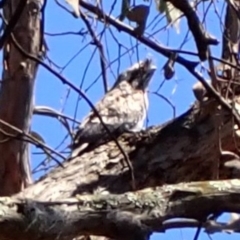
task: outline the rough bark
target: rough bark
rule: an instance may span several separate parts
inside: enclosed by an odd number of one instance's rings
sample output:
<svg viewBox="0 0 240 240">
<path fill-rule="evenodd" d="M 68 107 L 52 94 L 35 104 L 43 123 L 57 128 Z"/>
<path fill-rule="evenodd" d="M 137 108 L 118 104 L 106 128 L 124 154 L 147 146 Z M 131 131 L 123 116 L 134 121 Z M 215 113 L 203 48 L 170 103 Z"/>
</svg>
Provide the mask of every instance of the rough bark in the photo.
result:
<svg viewBox="0 0 240 240">
<path fill-rule="evenodd" d="M 231 212 L 240 212 L 239 196 L 240 180 L 229 180 L 227 181 L 220 181 L 189 183 L 181 183 L 177 185 L 167 185 L 153 189 L 149 188 L 135 193 L 130 192 L 119 195 L 110 195 L 100 194 L 83 196 L 52 202 L 40 202 L 36 200 L 23 200 L 15 198 L 0 198 L 0 238 L 5 240 L 18 239 L 32 240 L 39 239 L 43 240 L 60 239 L 72 239 L 80 235 L 102 235 L 116 239 L 127 239 L 131 240 L 148 239 L 152 232 L 160 232 L 170 228 L 174 227 L 174 223 L 169 223 L 165 221 L 177 218 L 181 218 L 196 219 L 195 225 L 191 222 L 185 222 L 185 227 L 190 226 L 195 226 L 201 222 L 203 226 L 210 230 L 211 222 L 207 221 L 207 217 L 211 214 L 217 214 L 223 210 Z M 199 211 L 195 211 L 197 205 Z"/>
<path fill-rule="evenodd" d="M 215 115 L 212 109 L 216 109 L 216 102 L 211 100 L 200 110 L 198 102 L 187 112 L 173 121 L 161 126 L 151 128 L 139 134 L 126 134 L 121 136 L 118 140 L 129 157 L 134 169 L 136 183 L 137 189 L 142 189 L 146 187 L 152 187 L 175 183 L 215 179 L 215 168 L 216 161 L 219 161 L 219 152 L 216 147 L 219 140 L 216 134 Z M 33 186 L 28 188 L 20 194 L 25 197 L 32 198 L 36 198 L 47 201 L 70 197 L 79 194 L 106 191 L 113 193 L 122 193 L 132 190 L 130 173 L 121 153 L 114 142 L 108 142 L 70 161 L 64 162 L 64 168 L 60 167 L 55 169 Z M 224 124 L 221 129 L 222 149 L 226 151 L 236 151 L 236 143 L 239 141 L 233 133 L 233 125 L 231 115 L 222 110 L 223 120 Z M 236 177 L 235 172 L 230 169 L 223 166 L 223 162 L 227 160 L 227 158 L 220 160 L 219 179 L 224 179 Z"/>
<path fill-rule="evenodd" d="M 0 96 L 0 119 L 5 121 L 26 133 L 29 132 L 32 116 L 34 83 L 37 69 L 37 64 L 23 56 L 16 48 L 12 42 L 9 34 L 4 45 L 3 74 Z M 31 175 L 31 169 L 29 163 L 29 156 L 28 143 L 23 141 L 16 140 L 18 134 L 12 130 L 1 124 L 0 147 L 1 156 L 0 167 L 0 196 L 13 194 L 20 191 L 32 182 Z M 11 34 L 22 47 L 28 52 L 36 56 L 39 54 L 41 37 L 40 34 L 40 7 L 37 1 L 25 1 L 25 5 L 24 10 L 13 29 L 11 29 Z M 6 2 L 3 9 L 6 26 L 14 14 L 19 4 L 23 4 L 24 1 L 11 0 Z"/>
</svg>

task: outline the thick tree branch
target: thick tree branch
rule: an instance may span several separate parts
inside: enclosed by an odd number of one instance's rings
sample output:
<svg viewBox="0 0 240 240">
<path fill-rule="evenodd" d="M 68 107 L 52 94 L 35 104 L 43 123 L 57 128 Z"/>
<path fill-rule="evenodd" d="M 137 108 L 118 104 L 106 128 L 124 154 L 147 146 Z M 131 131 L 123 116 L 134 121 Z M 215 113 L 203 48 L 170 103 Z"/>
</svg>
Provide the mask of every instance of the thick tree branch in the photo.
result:
<svg viewBox="0 0 240 240">
<path fill-rule="evenodd" d="M 130 192 L 119 195 L 109 195 L 103 194 L 76 196 L 76 198 L 49 202 L 43 202 L 29 199 L 9 198 L 0 198 L 0 238 L 8 240 L 13 239 L 23 239 L 28 240 L 40 239 L 44 240 L 57 239 L 71 239 L 80 235 L 102 235 L 116 239 L 148 239 L 152 232 L 161 231 L 166 231 L 168 224 L 164 225 L 164 221 L 176 218 L 182 218 L 195 219 L 207 226 L 207 217 L 211 214 L 216 214 L 222 212 L 240 212 L 240 180 L 234 180 L 184 183 L 175 185 L 171 185 L 160 187 L 153 189 L 149 188 L 134 193 Z"/>
<path fill-rule="evenodd" d="M 160 186 L 164 184 L 214 179 L 213 170 L 214 162 L 219 160 L 219 153 L 214 151 L 217 140 L 215 133 L 216 128 L 214 118 L 214 111 L 215 105 L 211 100 L 210 103 L 206 103 L 204 109 L 199 108 L 197 103 L 187 112 L 173 121 L 161 126 L 149 128 L 145 131 L 138 133 L 131 133 L 125 134 L 118 138 L 119 143 L 128 155 L 134 169 L 136 185 L 137 189 L 148 187 Z M 111 141 L 94 149 L 90 150 L 79 157 L 63 163 L 64 168 L 57 168 L 52 171 L 40 181 L 33 186 L 25 190 L 22 194 L 29 198 L 35 197 L 39 199 L 52 200 L 63 198 L 67 198 L 77 194 L 97 192 L 101 192 L 122 193 L 131 190 L 129 170 L 127 166 L 122 167 L 122 162 L 123 156 L 114 141 Z M 223 110 L 222 114 L 224 125 L 221 130 L 221 137 L 223 150 L 237 153 L 237 144 L 239 137 L 234 134 L 231 115 Z M 232 169 L 224 167 L 224 164 L 227 159 L 221 159 L 219 174 L 219 179 L 225 179 L 237 177 L 239 173 Z"/>
</svg>

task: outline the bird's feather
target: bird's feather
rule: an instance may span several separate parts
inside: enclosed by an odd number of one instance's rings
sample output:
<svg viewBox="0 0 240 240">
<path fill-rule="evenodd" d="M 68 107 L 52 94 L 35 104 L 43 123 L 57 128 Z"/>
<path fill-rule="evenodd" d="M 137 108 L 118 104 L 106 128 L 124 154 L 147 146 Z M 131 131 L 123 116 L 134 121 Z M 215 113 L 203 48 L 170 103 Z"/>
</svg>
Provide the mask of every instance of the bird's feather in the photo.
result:
<svg viewBox="0 0 240 240">
<path fill-rule="evenodd" d="M 110 132 L 116 136 L 124 132 L 135 131 L 140 131 L 143 127 L 144 121 L 146 117 L 148 106 L 148 100 L 146 90 L 146 88 L 156 68 L 153 69 L 150 63 L 145 60 L 145 66 L 142 61 L 136 65 L 136 64 L 120 75 L 117 81 L 113 87 L 95 106 L 96 109 L 101 117 L 101 119 Z M 72 147 L 73 151 L 72 156 L 77 155 L 90 144 L 97 143 L 105 139 L 109 139 L 110 137 L 107 131 L 94 111 L 91 111 L 83 120 L 78 129 L 75 135 Z M 141 66 L 141 69 L 136 68 Z M 142 82 L 146 81 L 146 83 Z"/>
</svg>

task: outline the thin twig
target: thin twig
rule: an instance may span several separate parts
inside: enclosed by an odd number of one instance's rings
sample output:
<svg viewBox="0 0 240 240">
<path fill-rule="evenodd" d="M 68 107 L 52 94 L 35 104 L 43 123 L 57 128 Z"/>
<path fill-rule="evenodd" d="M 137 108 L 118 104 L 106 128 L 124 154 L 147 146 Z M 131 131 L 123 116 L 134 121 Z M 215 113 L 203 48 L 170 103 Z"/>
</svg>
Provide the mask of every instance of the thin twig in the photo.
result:
<svg viewBox="0 0 240 240">
<path fill-rule="evenodd" d="M 113 16 L 107 15 L 99 8 L 89 3 L 84 1 L 80 1 L 80 5 L 85 8 L 89 11 L 95 14 L 99 17 L 99 19 L 105 20 L 108 24 L 110 24 L 116 28 L 120 31 L 127 33 L 138 40 L 142 43 L 154 50 L 160 53 L 164 56 L 169 58 L 172 54 L 174 52 L 178 52 L 178 51 L 174 49 L 166 48 L 155 42 L 150 40 L 150 39 L 143 36 L 137 37 L 135 32 L 134 29 L 115 18 Z M 177 62 L 183 65 L 187 65 L 192 67 L 196 67 L 198 64 L 198 62 L 190 61 L 179 56 L 178 56 L 176 60 L 176 62 Z M 195 55 L 197 55 L 196 52 Z"/>
<path fill-rule="evenodd" d="M 76 120 L 61 113 L 49 107 L 43 106 L 35 106 L 33 112 L 33 114 L 35 114 L 47 116 L 53 117 L 60 121 L 60 122 L 66 129 L 69 135 L 73 138 L 71 129 L 68 123 L 67 119 L 73 121 L 75 123 L 80 124 L 80 122 L 76 121 Z"/>
<path fill-rule="evenodd" d="M 49 107 L 43 106 L 35 106 L 33 112 L 34 114 L 43 115 L 49 116 L 57 118 L 61 118 L 69 120 L 74 122 L 78 124 L 80 124 L 80 122 L 76 120 L 71 117 L 65 115 Z"/>
<path fill-rule="evenodd" d="M 165 47 L 152 40 L 148 37 L 144 37 L 144 36 L 137 37 L 134 31 L 134 29 L 115 18 L 113 16 L 107 15 L 100 9 L 93 5 L 89 3 L 84 1 L 80 1 L 80 5 L 85 8 L 89 11 L 97 15 L 99 19 L 105 19 L 108 24 L 110 24 L 120 31 L 122 31 L 137 39 L 142 43 L 152 49 L 159 53 L 168 58 L 173 54 L 171 53 L 187 54 L 193 56 L 198 56 L 198 54 L 190 51 L 175 49 Z M 194 77 L 199 78 L 203 78 L 196 72 L 194 72 L 195 68 L 198 64 L 198 62 L 190 61 L 178 55 L 177 59 L 176 57 L 176 62 L 180 64 L 186 68 Z M 215 60 L 222 63 L 235 68 L 236 69 L 240 70 L 240 67 L 232 64 L 222 59 L 215 57 L 211 57 L 211 59 Z"/>
<path fill-rule="evenodd" d="M 13 130 L 22 136 L 24 136 L 28 138 L 26 139 L 22 139 L 21 137 L 21 140 L 24 140 L 29 142 L 33 144 L 37 147 L 45 148 L 46 150 L 51 152 L 55 154 L 63 159 L 65 159 L 65 157 L 48 146 L 37 139 L 33 137 L 29 134 L 24 132 L 20 129 L 12 125 L 1 119 L 0 118 L 0 123 L 9 128 Z M 6 132 L 2 129 L 0 129 L 0 132 L 9 138 L 8 140 L 11 138 L 19 139 L 17 135 L 10 134 Z M 51 156 L 56 163 L 60 166 L 63 167 L 62 163 L 58 161 L 55 157 Z"/>
<path fill-rule="evenodd" d="M 70 35 L 74 35 L 85 36 L 87 33 L 87 31 L 85 31 L 82 29 L 80 29 L 80 30 L 76 32 L 72 31 L 63 32 L 55 33 L 45 32 L 45 35 L 54 37 L 55 36 L 61 36 Z"/>
<path fill-rule="evenodd" d="M 111 24 L 113 26 L 119 30 L 129 34 L 131 36 L 138 39 L 142 43 L 159 53 L 166 57 L 170 57 L 173 52 L 179 52 L 186 53 L 186 51 L 180 51 L 164 47 L 157 43 L 143 36 L 137 37 L 135 34 L 134 30 L 120 21 L 111 16 L 106 15 L 102 10 L 98 8 L 91 4 L 84 1 L 80 1 L 80 5 L 96 15 L 101 19 L 105 19 L 107 23 Z M 231 107 L 231 106 L 211 85 L 207 83 L 202 74 L 195 70 L 196 66 L 197 66 L 198 62 L 190 61 L 178 55 L 176 61 L 187 69 L 195 78 L 199 80 L 210 94 L 212 94 L 219 103 L 232 114 L 238 125 L 240 126 L 240 117 L 237 111 Z M 225 63 L 231 65 L 226 61 L 212 57 L 209 58 L 220 61 Z M 239 67 L 234 66 L 235 68 L 240 69 Z"/>
<path fill-rule="evenodd" d="M 199 224 L 196 232 L 193 240 L 197 240 L 200 234 L 202 226 L 203 226 L 203 224 L 201 221 Z"/>
<path fill-rule="evenodd" d="M 79 13 L 81 13 L 81 17 L 84 22 L 85 23 L 90 34 L 93 40 L 94 45 L 95 44 L 99 51 L 100 61 L 101 68 L 102 72 L 103 83 L 105 94 L 108 90 L 107 78 L 106 69 L 107 69 L 106 66 L 105 62 L 106 60 L 104 53 L 103 47 L 100 41 L 99 41 L 92 28 L 91 25 L 88 20 L 82 12 Z"/>
</svg>

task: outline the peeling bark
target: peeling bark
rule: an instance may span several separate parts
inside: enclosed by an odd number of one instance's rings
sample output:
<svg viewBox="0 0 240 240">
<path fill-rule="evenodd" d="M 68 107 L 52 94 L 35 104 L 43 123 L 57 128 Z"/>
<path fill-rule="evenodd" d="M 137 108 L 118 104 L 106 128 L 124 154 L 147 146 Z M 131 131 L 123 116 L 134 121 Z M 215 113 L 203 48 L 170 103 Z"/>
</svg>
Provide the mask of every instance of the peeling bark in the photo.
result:
<svg viewBox="0 0 240 240">
<path fill-rule="evenodd" d="M 32 116 L 34 83 L 37 69 L 37 64 L 23 56 L 16 48 L 9 38 L 8 39 L 4 46 L 3 73 L 0 96 L 0 118 L 23 131 L 27 133 L 29 132 Z M 1 158 L 0 165 L 0 196 L 9 195 L 16 193 L 20 191 L 27 186 L 32 183 L 31 172 L 29 161 L 29 156 L 28 143 L 14 139 L 18 134 L 5 126 L 1 125 L 2 131 L 0 137 L 1 144 L 0 145 Z M 37 56 L 40 49 L 40 7 L 37 2 L 32 0 L 27 2 L 23 12 L 12 31 L 12 34 L 19 44 L 28 52 Z M 11 0 L 6 2 L 3 10 L 6 23 L 8 23 L 21 1 Z"/>
</svg>

